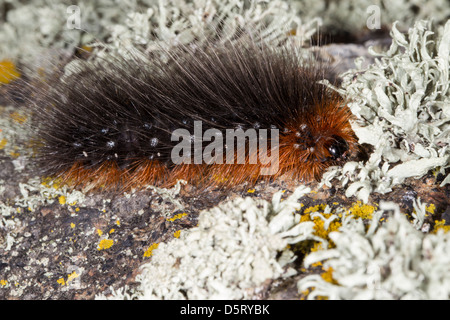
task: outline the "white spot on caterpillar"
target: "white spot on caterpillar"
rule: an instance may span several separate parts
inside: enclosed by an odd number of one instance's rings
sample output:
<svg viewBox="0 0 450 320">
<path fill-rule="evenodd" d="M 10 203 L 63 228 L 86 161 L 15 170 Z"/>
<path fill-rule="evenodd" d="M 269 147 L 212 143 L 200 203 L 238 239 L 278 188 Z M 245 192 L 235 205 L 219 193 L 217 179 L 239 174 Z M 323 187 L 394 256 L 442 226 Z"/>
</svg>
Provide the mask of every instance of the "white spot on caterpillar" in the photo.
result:
<svg viewBox="0 0 450 320">
<path fill-rule="evenodd" d="M 108 148 L 113 148 L 115 146 L 115 142 L 113 141 L 108 141 L 107 144 L 106 144 Z"/>
<path fill-rule="evenodd" d="M 83 153 L 84 157 L 86 157 L 87 159 L 88 155 L 86 151 L 81 152 Z"/>
<path fill-rule="evenodd" d="M 159 141 L 158 138 L 155 137 L 150 140 L 150 144 L 152 147 L 156 147 Z"/>
</svg>

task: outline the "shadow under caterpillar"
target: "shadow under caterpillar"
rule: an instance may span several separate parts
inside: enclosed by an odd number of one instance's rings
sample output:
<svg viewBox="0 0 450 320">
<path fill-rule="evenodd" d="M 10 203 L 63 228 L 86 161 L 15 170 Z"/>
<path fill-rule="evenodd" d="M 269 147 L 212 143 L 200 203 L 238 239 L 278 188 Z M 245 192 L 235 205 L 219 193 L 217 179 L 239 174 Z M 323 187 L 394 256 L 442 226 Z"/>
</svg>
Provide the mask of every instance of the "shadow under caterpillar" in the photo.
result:
<svg viewBox="0 0 450 320">
<path fill-rule="evenodd" d="M 200 186 L 233 187 L 244 182 L 253 183 L 261 179 L 275 179 L 282 176 L 295 180 L 309 181 L 320 178 L 326 168 L 344 161 L 356 149 L 357 141 L 349 123 L 352 115 L 340 95 L 318 82 L 324 78 L 328 68 L 326 64 L 302 58 L 299 50 L 292 46 L 272 48 L 268 45 L 247 40 L 232 44 L 209 44 L 199 47 L 184 47 L 167 52 L 164 57 L 153 57 L 144 62 L 140 59 L 119 60 L 114 58 L 97 63 L 87 63 L 80 71 L 50 83 L 48 89 L 38 91 L 31 100 L 36 112 L 37 120 L 36 135 L 40 145 L 36 157 L 44 175 L 61 178 L 73 186 L 126 190 L 150 185 L 172 186 L 179 178 Z M 276 165 L 262 161 L 263 156 L 259 143 L 254 149 L 250 143 L 261 141 L 261 130 L 266 130 L 267 157 L 276 154 Z M 174 150 L 181 142 L 191 142 L 192 149 L 182 149 L 184 164 L 174 160 Z M 243 135 L 246 139 L 244 143 L 226 141 L 219 145 L 230 129 Z M 270 167 L 274 169 L 268 174 L 262 172 Z M 195 132 L 195 125 L 201 125 L 200 132 Z M 205 154 L 210 155 L 208 164 L 204 158 Z M 174 132 L 185 133 L 174 138 Z M 207 132 L 213 133 L 204 139 Z M 215 148 L 210 147 L 215 140 Z"/>
</svg>

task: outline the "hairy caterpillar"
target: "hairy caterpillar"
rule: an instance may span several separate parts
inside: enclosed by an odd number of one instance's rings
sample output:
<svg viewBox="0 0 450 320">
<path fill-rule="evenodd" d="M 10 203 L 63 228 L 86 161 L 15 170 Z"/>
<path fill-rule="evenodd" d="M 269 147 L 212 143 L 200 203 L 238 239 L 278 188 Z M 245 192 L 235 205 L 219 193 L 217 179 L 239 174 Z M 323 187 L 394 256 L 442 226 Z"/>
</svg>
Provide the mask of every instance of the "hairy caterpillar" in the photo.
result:
<svg viewBox="0 0 450 320">
<path fill-rule="evenodd" d="M 112 60 L 98 64 L 88 64 L 80 71 L 50 84 L 50 88 L 37 93 L 31 101 L 36 108 L 39 126 L 36 133 L 40 146 L 36 157 L 45 175 L 61 178 L 72 185 L 119 189 L 138 188 L 148 184 L 169 186 L 181 178 L 193 184 L 231 187 L 246 182 L 253 183 L 261 179 L 271 179 L 283 176 L 298 180 L 318 179 L 326 168 L 347 158 L 356 149 L 356 139 L 349 123 L 351 114 L 339 95 L 318 82 L 323 79 L 327 69 L 326 65 L 301 58 L 299 52 L 292 46 L 273 48 L 263 43 L 247 40 L 232 44 L 210 44 L 199 47 L 185 47 L 167 52 L 166 58 L 152 57 L 146 62 L 136 58 L 125 61 Z M 224 141 L 228 129 L 244 135 L 245 141 Z M 264 155 L 259 143 L 264 135 L 262 130 L 266 130 L 266 148 Z M 178 148 L 181 142 L 191 143 L 192 149 Z M 276 153 L 276 167 L 266 161 Z M 175 161 L 173 157 L 181 154 L 183 161 Z M 268 173 L 262 172 L 270 167 L 275 169 Z M 174 138 L 174 132 L 184 133 Z"/>
</svg>

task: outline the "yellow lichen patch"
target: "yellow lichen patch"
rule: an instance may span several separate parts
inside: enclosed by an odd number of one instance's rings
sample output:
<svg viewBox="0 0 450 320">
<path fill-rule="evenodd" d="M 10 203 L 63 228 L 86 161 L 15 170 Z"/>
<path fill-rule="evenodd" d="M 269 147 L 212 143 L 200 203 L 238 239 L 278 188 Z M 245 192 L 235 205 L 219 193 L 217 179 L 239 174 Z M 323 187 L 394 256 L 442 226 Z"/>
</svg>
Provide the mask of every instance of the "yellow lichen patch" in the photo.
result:
<svg viewBox="0 0 450 320">
<path fill-rule="evenodd" d="M 102 239 L 98 245 L 97 250 L 103 250 L 108 249 L 113 245 L 114 241 L 111 239 Z"/>
<path fill-rule="evenodd" d="M 0 150 L 4 149 L 6 145 L 8 142 L 8 140 L 4 138 L 1 140 L 0 141 Z"/>
<path fill-rule="evenodd" d="M 338 283 L 333 277 L 333 269 L 332 267 L 328 267 L 328 268 L 324 270 L 324 271 L 321 275 L 321 276 L 325 281 L 330 283 L 335 284 L 337 285 Z"/>
<path fill-rule="evenodd" d="M 20 124 L 23 124 L 27 119 L 27 117 L 17 112 L 12 112 L 10 115 L 11 118 L 16 122 Z"/>
<path fill-rule="evenodd" d="M 99 229 L 96 229 L 98 235 L 101 236 L 103 235 L 103 231 Z"/>
<path fill-rule="evenodd" d="M 115 229 L 113 228 L 111 229 L 110 229 L 109 233 L 111 234 L 115 232 Z"/>
<path fill-rule="evenodd" d="M 0 85 L 5 84 L 7 84 L 16 79 L 20 77 L 20 73 L 17 70 L 15 65 L 12 61 L 8 60 L 4 60 L 0 61 Z"/>
<path fill-rule="evenodd" d="M 62 180 L 58 178 L 56 179 L 49 177 L 45 177 L 42 181 L 41 183 L 44 187 L 51 188 L 51 187 L 56 190 L 57 190 L 61 187 L 62 183 Z"/>
<path fill-rule="evenodd" d="M 174 236 L 175 238 L 179 238 L 180 236 L 181 230 L 177 230 L 179 231 L 174 232 Z"/>
<path fill-rule="evenodd" d="M 160 243 L 155 243 L 153 244 L 145 251 L 143 256 L 146 257 L 151 257 L 153 254 L 153 250 L 157 248 L 158 248 L 159 244 Z"/>
<path fill-rule="evenodd" d="M 6 286 L 8 282 L 8 281 L 4 279 L 0 279 L 0 285 L 2 286 Z"/>
<path fill-rule="evenodd" d="M 171 218 L 167 218 L 166 220 L 172 222 L 178 219 L 180 219 L 184 217 L 185 216 L 187 216 L 187 213 L 180 213 L 182 214 L 178 214 Z"/>
<path fill-rule="evenodd" d="M 64 196 L 60 196 L 58 199 L 59 203 L 62 205 L 66 204 L 66 197 Z"/>
<path fill-rule="evenodd" d="M 15 151 L 12 151 L 8 154 L 13 158 L 18 158 L 20 155 L 21 154 Z M 17 147 L 14 148 L 17 149 Z"/>
<path fill-rule="evenodd" d="M 313 252 L 320 250 L 324 249 L 323 248 L 322 242 L 315 242 L 313 246 L 310 251 Z"/>
<path fill-rule="evenodd" d="M 255 191 L 255 189 L 248 189 L 247 193 L 254 193 Z"/>
<path fill-rule="evenodd" d="M 329 233 L 334 231 L 338 231 L 342 225 L 341 221 L 340 216 L 332 213 L 324 213 L 325 209 L 328 206 L 325 204 L 321 204 L 306 208 L 305 209 L 300 219 L 300 223 L 303 222 L 310 221 L 314 222 L 314 235 L 326 240 L 329 244 L 328 247 L 330 248 L 334 247 L 334 242 L 333 244 L 329 237 Z M 322 249 L 322 242 L 315 242 L 309 249 L 309 251 L 316 251 Z M 313 215 L 313 217 L 310 216 Z"/>
<path fill-rule="evenodd" d="M 326 207 L 326 204 L 319 204 L 314 206 L 306 208 L 305 207 L 304 214 L 308 214 L 314 212 L 324 211 Z M 306 221 L 311 221 L 309 220 L 308 220 Z"/>
<path fill-rule="evenodd" d="M 69 282 L 78 277 L 80 276 L 75 272 L 77 271 L 74 271 L 74 272 L 68 275 L 67 282 Z"/>
<path fill-rule="evenodd" d="M 449 232 L 450 230 L 450 225 L 445 225 L 446 221 L 445 219 L 441 220 L 435 220 L 435 225 L 433 231 L 433 233 L 437 233 L 439 229 L 440 230 L 443 230 L 445 232 Z"/>
<path fill-rule="evenodd" d="M 64 286 L 66 283 L 64 279 L 65 278 L 61 278 L 57 280 L 57 284 L 58 283 L 62 286 Z"/>
<path fill-rule="evenodd" d="M 369 219 L 368 220 L 372 219 L 374 213 L 377 207 L 365 204 L 364 203 L 363 205 L 361 201 L 357 201 L 349 210 L 349 213 L 355 218 Z"/>
<path fill-rule="evenodd" d="M 82 46 L 82 47 L 77 50 L 79 54 L 80 53 L 87 52 L 89 53 L 93 51 L 93 47 L 85 45 Z"/>
<path fill-rule="evenodd" d="M 434 204 L 429 204 L 431 205 L 426 206 L 425 210 L 430 213 L 433 214 L 435 213 L 435 210 L 436 208 Z"/>
<path fill-rule="evenodd" d="M 73 223 L 70 224 L 71 228 L 75 228 L 75 224 Z"/>
</svg>

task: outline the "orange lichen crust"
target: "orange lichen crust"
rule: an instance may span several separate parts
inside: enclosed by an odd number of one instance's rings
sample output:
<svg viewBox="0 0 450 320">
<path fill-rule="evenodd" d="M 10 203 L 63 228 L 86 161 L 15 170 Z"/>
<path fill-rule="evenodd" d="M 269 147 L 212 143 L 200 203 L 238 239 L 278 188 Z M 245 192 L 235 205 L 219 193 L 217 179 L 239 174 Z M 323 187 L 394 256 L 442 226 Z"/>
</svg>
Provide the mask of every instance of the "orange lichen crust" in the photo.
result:
<svg viewBox="0 0 450 320">
<path fill-rule="evenodd" d="M 0 63 L 0 86 L 3 84 L 7 84 L 14 80 L 18 79 L 20 77 L 20 73 L 17 70 L 15 65 L 12 61 L 8 60 L 1 60 Z"/>
</svg>

